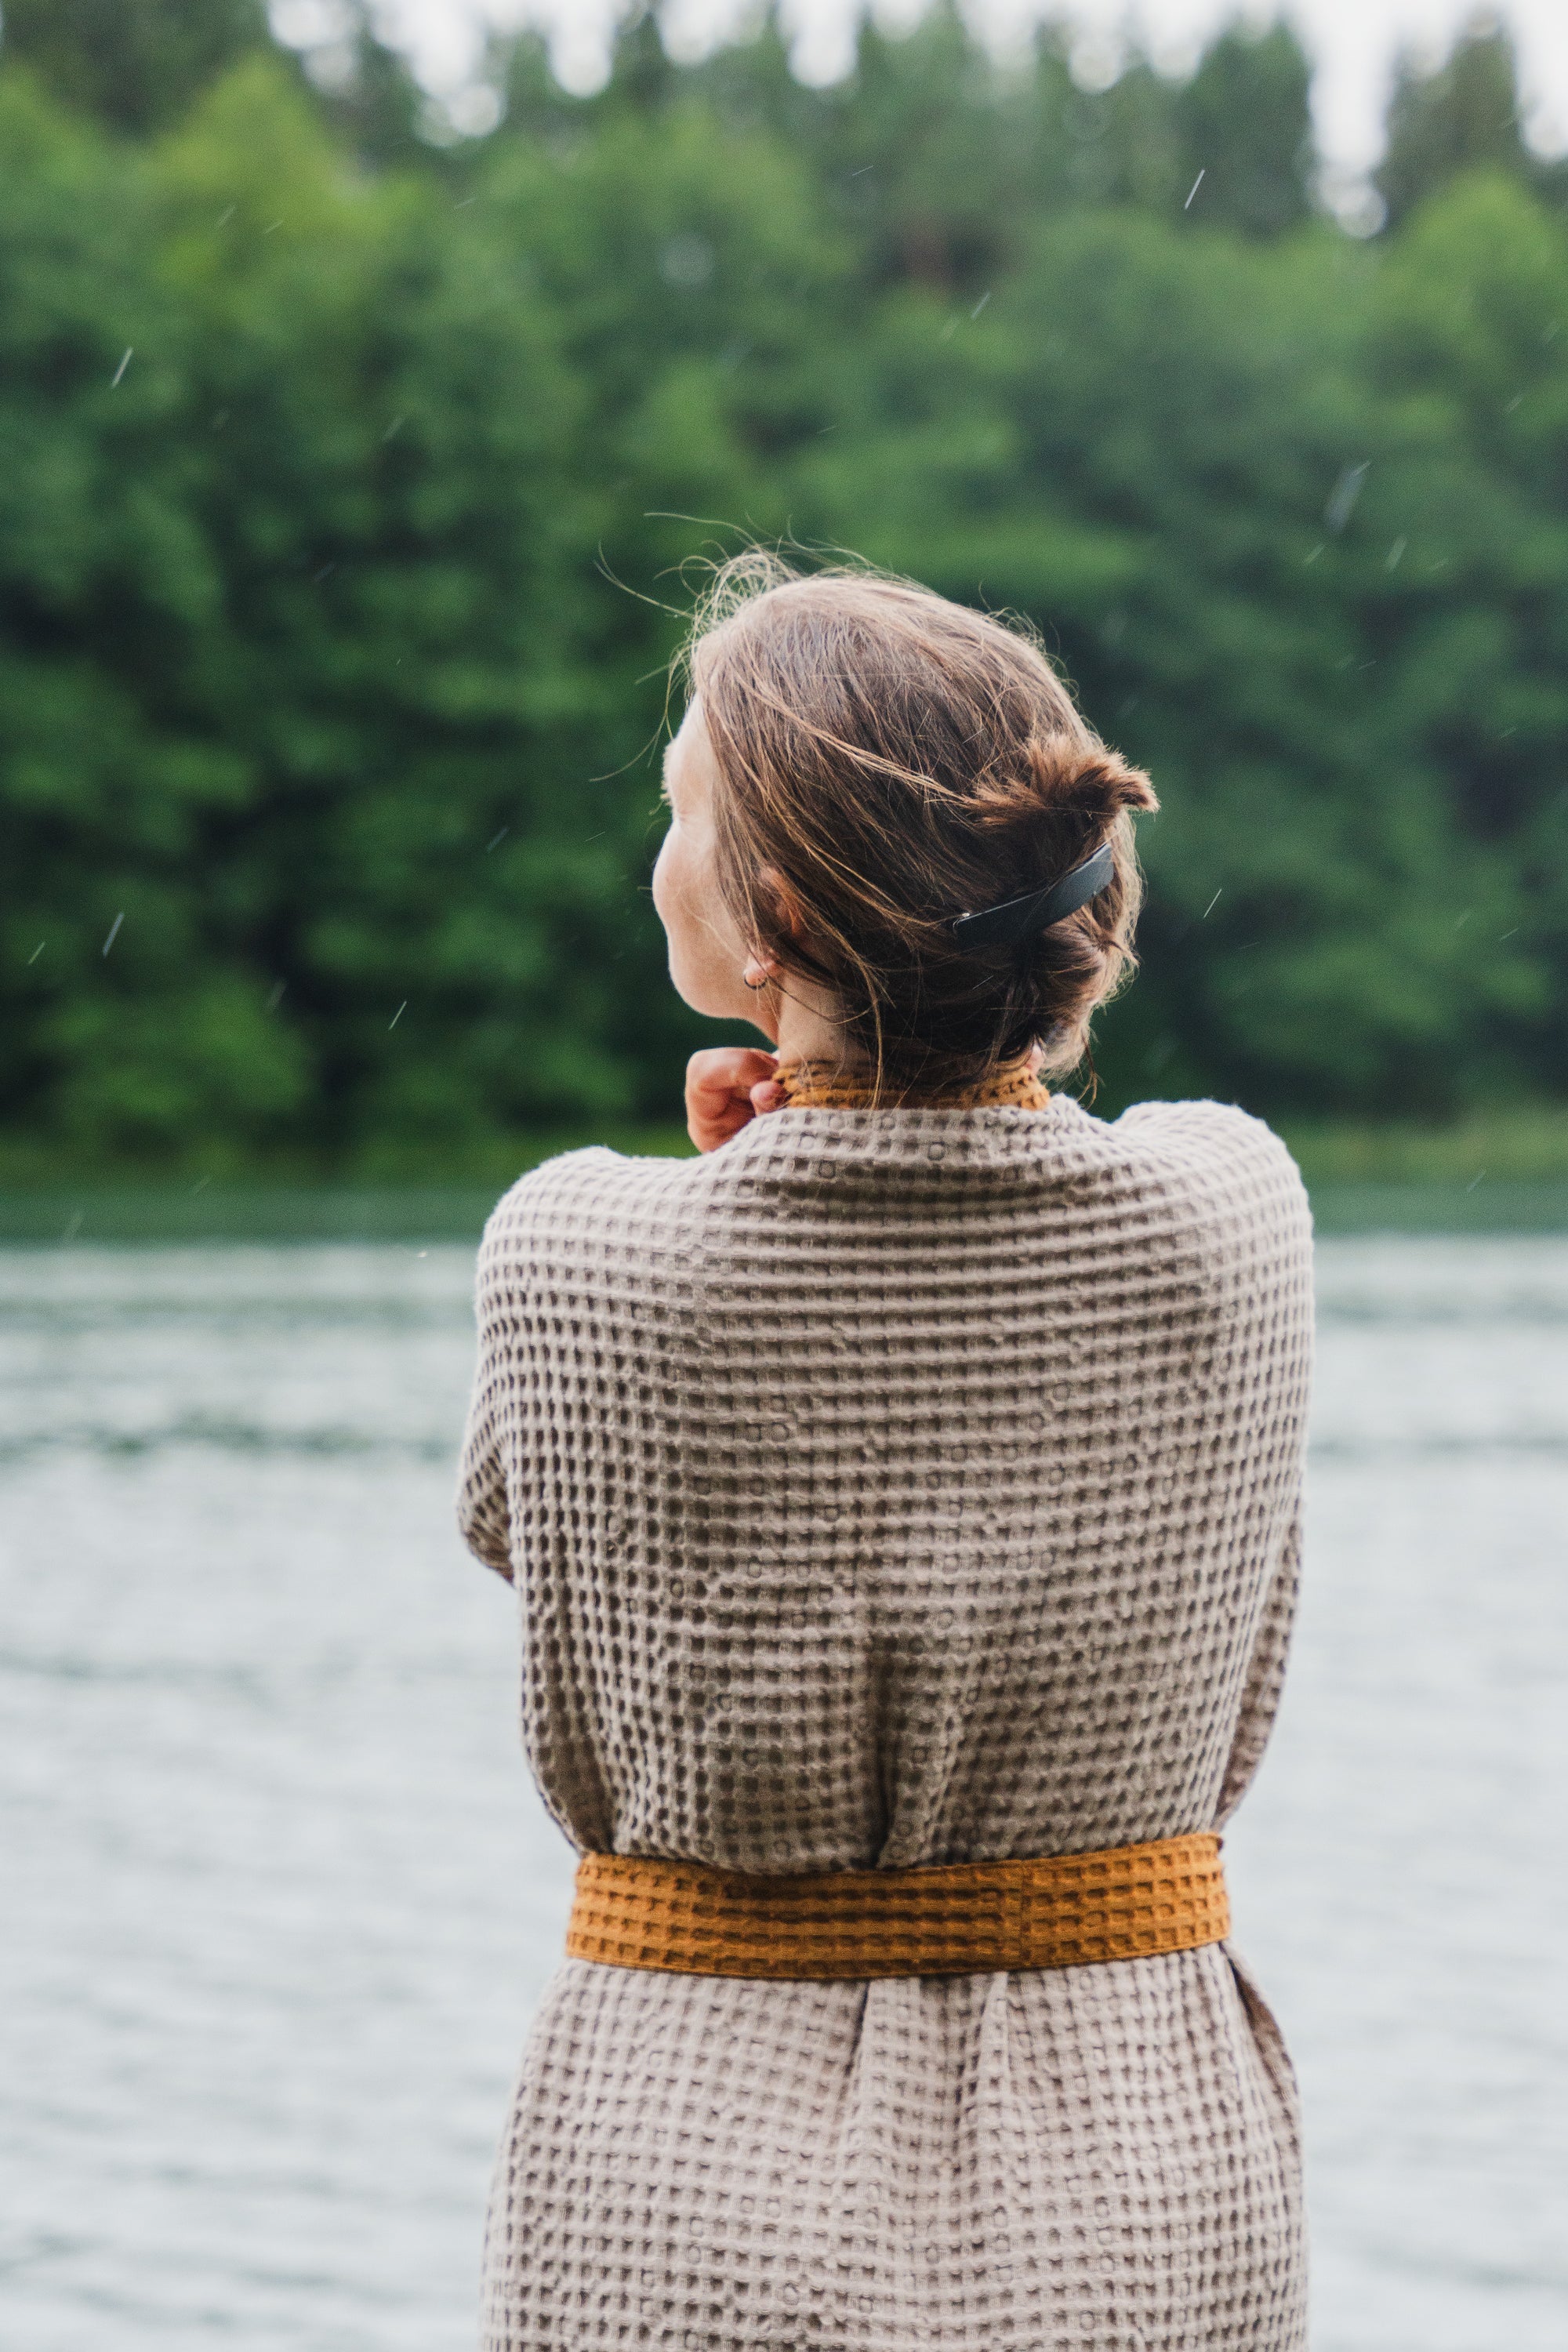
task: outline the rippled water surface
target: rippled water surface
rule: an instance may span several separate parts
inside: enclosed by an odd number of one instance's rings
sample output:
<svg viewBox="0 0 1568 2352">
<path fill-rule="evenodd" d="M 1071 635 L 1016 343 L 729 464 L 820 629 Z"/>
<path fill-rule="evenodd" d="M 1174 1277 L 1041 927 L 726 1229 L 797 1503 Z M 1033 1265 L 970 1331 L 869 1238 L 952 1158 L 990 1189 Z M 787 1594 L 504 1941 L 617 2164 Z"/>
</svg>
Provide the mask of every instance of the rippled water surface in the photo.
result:
<svg viewBox="0 0 1568 2352">
<path fill-rule="evenodd" d="M 512 1600 L 450 1534 L 450 1487 L 471 1360 L 468 1253 L 451 1247 L 106 1249 L 0 1253 L 0 1670 L 5 1724 L 0 1814 L 8 1894 L 0 1951 L 0 2341 L 8 2352 L 167 2352 L 202 2341 L 271 2352 L 468 2352 L 488 2167 L 530 2010 L 559 1952 L 572 1860 L 533 1795 L 515 1744 Z M 1468 1239 L 1324 1243 L 1308 1585 L 1288 1699 L 1273 1748 L 1229 1843 L 1239 1934 L 1293 2042 L 1308 2105 L 1318 2352 L 1562 2352 L 1568 2340 L 1568 2040 L 1561 1957 L 1568 1944 L 1562 1822 L 1568 1727 L 1568 1241 Z"/>
</svg>

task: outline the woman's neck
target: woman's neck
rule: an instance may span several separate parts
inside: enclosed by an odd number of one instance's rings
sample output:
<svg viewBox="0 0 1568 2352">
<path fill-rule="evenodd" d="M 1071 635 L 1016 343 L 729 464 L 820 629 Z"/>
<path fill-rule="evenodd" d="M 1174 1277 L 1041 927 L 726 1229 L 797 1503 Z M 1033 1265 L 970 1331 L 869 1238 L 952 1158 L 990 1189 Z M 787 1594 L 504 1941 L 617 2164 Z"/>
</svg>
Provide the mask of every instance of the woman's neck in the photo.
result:
<svg viewBox="0 0 1568 2352">
<path fill-rule="evenodd" d="M 781 1064 L 806 1063 L 826 1067 L 848 1069 L 868 1066 L 828 1004 L 810 984 L 793 980 L 787 983 L 790 993 L 774 995 L 769 1007 L 777 1024 L 771 1042 Z"/>
</svg>

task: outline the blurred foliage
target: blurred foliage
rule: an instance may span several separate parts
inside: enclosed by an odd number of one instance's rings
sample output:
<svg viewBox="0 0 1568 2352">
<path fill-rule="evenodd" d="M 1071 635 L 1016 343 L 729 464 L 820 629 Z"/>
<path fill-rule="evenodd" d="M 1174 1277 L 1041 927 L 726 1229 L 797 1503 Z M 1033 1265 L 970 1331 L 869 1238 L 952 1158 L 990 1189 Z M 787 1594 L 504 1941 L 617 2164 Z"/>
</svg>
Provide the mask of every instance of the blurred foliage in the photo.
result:
<svg viewBox="0 0 1568 2352">
<path fill-rule="evenodd" d="M 266 0 L 4 0 L 4 44 L 9 59 L 33 68 L 63 100 L 120 131 L 144 134 L 176 121 L 205 86 L 239 58 L 271 47 Z"/>
<path fill-rule="evenodd" d="M 1361 242 L 1317 210 L 1304 61 L 1288 32 L 1226 32 L 1182 85 L 1134 57 L 1105 89 L 1079 88 L 1058 32 L 1004 70 L 942 5 L 902 38 L 863 26 L 853 74 L 826 89 L 797 83 L 775 18 L 696 65 L 672 62 L 647 13 L 626 23 L 605 88 L 584 99 L 556 86 L 536 37 L 496 43 L 470 128 L 432 108 L 353 0 L 304 56 L 279 48 L 243 0 L 8 0 L 0 59 L 0 812 L 7 886 L 0 925 L 0 1147 L 92 1158 L 472 1164 L 523 1127 L 668 1116 L 684 1054 L 708 1032 L 671 995 L 648 897 L 667 660 L 697 557 L 750 533 L 864 554 L 1042 627 L 1099 727 L 1156 776 L 1143 979 L 1102 1024 L 1103 1098 L 1212 1090 L 1280 1118 L 1475 1118 L 1499 1099 L 1568 1097 L 1568 236 L 1556 174 L 1494 119 L 1512 58 L 1487 34 L 1396 97 L 1385 190 L 1397 228 Z"/>
<path fill-rule="evenodd" d="M 1394 226 L 1425 197 L 1465 171 L 1486 168 L 1504 172 L 1561 202 L 1568 195 L 1568 164 L 1539 159 L 1526 143 L 1521 120 L 1516 56 L 1507 30 L 1482 12 L 1461 35 L 1447 60 L 1436 71 L 1423 73 L 1406 59 L 1401 64 L 1388 113 L 1386 153 L 1374 181 Z"/>
</svg>

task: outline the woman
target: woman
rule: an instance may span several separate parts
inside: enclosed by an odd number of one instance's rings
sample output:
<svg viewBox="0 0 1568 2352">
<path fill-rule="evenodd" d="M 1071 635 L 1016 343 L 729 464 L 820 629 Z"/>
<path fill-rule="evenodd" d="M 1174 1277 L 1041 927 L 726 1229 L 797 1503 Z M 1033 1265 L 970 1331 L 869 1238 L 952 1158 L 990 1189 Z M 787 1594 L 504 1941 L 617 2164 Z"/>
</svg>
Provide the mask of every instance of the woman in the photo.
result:
<svg viewBox="0 0 1568 2352">
<path fill-rule="evenodd" d="M 494 2191 L 486 2255 L 486 2352 L 656 2346 L 858 2352 L 1279 2352 L 1305 2343 L 1297 2108 L 1279 2031 L 1226 1936 L 1217 1835 L 1254 1773 L 1277 1702 L 1292 1611 L 1310 1334 L 1310 1215 L 1292 1160 L 1266 1126 L 1217 1102 L 1143 1103 L 1107 1124 L 1042 1081 L 1080 1064 L 1091 1014 L 1128 968 L 1138 892 L 1131 812 L 1155 806 L 1147 781 L 1099 741 L 1032 641 L 910 584 L 856 571 L 795 577 L 753 556 L 730 568 L 694 634 L 689 708 L 666 762 L 671 821 L 653 884 L 678 992 L 701 1013 L 752 1019 L 775 1049 L 699 1053 L 688 1078 L 693 1161 L 570 1152 L 520 1181 L 489 1221 L 479 1265 L 481 1350 L 460 1504 L 468 1543 L 520 1591 L 526 1748 L 547 1806 L 583 1857 L 567 1950 L 531 2031 Z"/>
</svg>

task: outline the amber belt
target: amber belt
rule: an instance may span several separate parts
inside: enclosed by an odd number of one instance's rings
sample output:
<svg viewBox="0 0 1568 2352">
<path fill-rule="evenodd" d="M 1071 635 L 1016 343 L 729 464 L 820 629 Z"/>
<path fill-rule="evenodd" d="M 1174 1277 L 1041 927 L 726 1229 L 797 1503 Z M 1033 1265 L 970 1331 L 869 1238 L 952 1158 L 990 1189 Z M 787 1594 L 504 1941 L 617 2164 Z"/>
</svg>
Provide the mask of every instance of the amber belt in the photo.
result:
<svg viewBox="0 0 1568 2352">
<path fill-rule="evenodd" d="M 1229 1912 L 1217 1834 L 1197 1834 L 1068 1855 L 905 1868 L 776 1874 L 738 1873 L 681 1859 L 587 1853 L 579 1862 L 565 1948 L 569 1957 L 626 1968 L 743 1978 L 844 1979 L 1047 1969 L 1168 1954 L 1217 1942 L 1229 1932 Z"/>
</svg>

